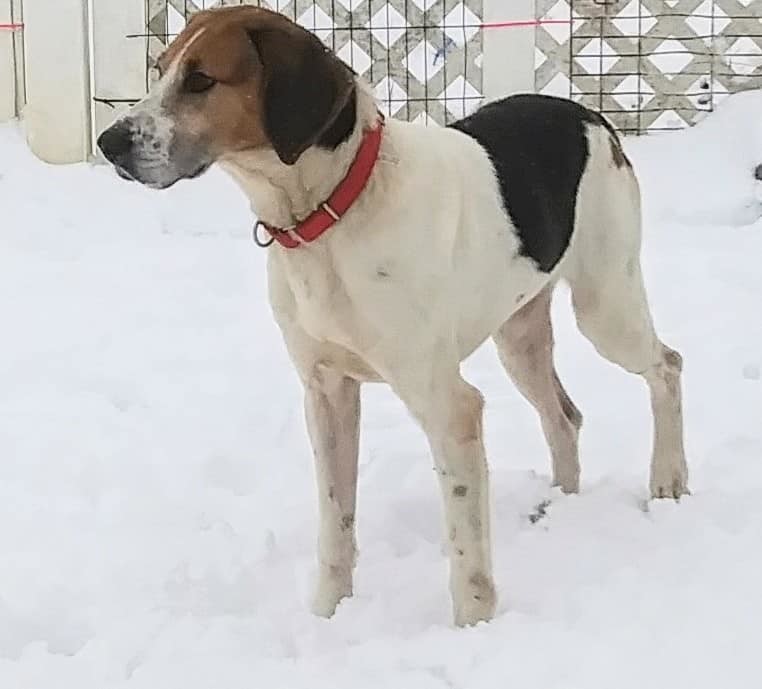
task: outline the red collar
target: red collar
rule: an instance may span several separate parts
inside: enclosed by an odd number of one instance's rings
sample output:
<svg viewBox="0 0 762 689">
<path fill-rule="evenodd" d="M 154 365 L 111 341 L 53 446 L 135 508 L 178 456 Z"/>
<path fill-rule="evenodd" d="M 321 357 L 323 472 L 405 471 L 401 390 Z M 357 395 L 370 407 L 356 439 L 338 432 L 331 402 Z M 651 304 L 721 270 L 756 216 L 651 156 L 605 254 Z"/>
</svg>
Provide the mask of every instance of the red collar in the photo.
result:
<svg viewBox="0 0 762 689">
<path fill-rule="evenodd" d="M 254 239 L 259 245 L 269 246 L 274 240 L 289 249 L 297 248 L 303 244 L 315 241 L 341 219 L 359 197 L 367 184 L 379 155 L 383 129 L 385 123 L 382 116 L 376 128 L 367 130 L 356 156 L 345 177 L 338 185 L 329 198 L 305 219 L 296 225 L 288 228 L 275 228 L 259 220 L 254 229 Z M 270 235 L 272 239 L 262 243 L 257 234 L 260 227 L 264 228 Z"/>
</svg>

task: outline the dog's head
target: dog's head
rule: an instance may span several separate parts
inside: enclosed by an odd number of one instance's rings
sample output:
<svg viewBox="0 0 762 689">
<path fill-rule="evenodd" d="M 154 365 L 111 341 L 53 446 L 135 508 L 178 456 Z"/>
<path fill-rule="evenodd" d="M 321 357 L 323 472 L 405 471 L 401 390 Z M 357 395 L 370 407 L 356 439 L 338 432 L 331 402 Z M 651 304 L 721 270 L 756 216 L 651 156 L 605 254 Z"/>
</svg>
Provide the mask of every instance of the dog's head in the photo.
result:
<svg viewBox="0 0 762 689">
<path fill-rule="evenodd" d="M 179 180 L 196 177 L 220 158 L 243 151 L 271 149 L 284 165 L 293 165 L 306 149 L 319 142 L 354 97 L 354 73 L 311 33 L 276 12 L 245 6 L 198 12 L 158 61 L 159 76 L 150 93 L 98 138 L 98 147 L 122 176 L 156 188 L 167 188 Z"/>
</svg>

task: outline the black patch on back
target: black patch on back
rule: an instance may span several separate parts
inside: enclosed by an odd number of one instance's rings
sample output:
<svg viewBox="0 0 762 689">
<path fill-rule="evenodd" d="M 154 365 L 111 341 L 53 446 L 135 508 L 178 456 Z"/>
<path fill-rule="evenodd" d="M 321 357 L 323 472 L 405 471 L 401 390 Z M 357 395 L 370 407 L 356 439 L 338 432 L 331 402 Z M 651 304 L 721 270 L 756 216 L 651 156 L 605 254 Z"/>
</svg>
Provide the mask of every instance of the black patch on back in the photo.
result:
<svg viewBox="0 0 762 689">
<path fill-rule="evenodd" d="M 604 126 L 619 143 L 616 133 L 608 122 L 599 115 L 572 101 L 548 96 L 527 94 L 514 96 L 485 105 L 470 116 L 449 126 L 472 137 L 486 150 L 494 165 L 505 209 L 515 226 L 521 242 L 520 254 L 533 259 L 542 272 L 551 272 L 565 252 L 573 234 L 577 191 L 589 157 L 586 125 Z"/>
</svg>

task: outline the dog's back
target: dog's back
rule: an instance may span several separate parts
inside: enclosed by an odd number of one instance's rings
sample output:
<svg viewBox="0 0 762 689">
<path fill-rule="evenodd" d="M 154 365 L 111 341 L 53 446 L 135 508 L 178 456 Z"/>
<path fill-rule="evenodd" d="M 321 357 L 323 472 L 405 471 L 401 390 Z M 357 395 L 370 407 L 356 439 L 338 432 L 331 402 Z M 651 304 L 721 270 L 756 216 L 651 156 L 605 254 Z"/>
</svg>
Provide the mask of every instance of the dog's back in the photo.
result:
<svg viewBox="0 0 762 689">
<path fill-rule="evenodd" d="M 615 131 L 602 116 L 572 101 L 548 96 L 524 94 L 510 97 L 487 104 L 472 115 L 450 126 L 472 137 L 483 147 L 492 161 L 499 184 L 503 205 L 514 226 L 521 244 L 521 253 L 533 259 L 542 272 L 551 272 L 563 257 L 569 247 L 577 222 L 580 185 L 586 172 L 596 167 L 625 169 L 627 175 L 632 177 L 632 171 Z M 597 144 L 604 140 L 607 145 L 602 149 Z M 596 202 L 586 198 L 579 203 Z M 619 199 L 612 198 L 611 203 L 621 203 Z"/>
</svg>

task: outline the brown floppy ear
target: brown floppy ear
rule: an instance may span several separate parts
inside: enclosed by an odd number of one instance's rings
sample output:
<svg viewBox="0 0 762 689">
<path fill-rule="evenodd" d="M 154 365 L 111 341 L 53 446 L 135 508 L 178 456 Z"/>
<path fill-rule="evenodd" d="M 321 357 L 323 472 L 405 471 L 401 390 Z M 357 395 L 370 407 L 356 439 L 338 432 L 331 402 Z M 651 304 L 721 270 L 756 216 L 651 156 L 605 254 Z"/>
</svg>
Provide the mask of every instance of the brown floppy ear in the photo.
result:
<svg viewBox="0 0 762 689">
<path fill-rule="evenodd" d="M 304 151 L 316 142 L 331 125 L 347 103 L 354 89 L 354 80 L 351 70 L 314 35 L 301 29 L 293 31 L 271 28 L 252 29 L 248 33 L 264 69 L 264 121 L 266 133 L 281 161 L 292 166 Z"/>
</svg>

